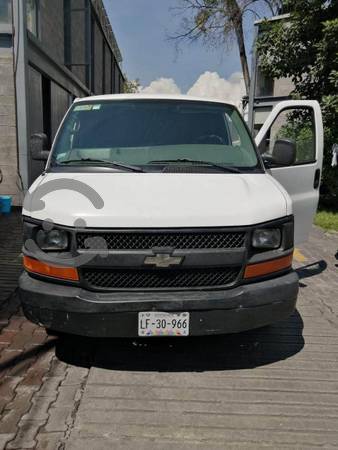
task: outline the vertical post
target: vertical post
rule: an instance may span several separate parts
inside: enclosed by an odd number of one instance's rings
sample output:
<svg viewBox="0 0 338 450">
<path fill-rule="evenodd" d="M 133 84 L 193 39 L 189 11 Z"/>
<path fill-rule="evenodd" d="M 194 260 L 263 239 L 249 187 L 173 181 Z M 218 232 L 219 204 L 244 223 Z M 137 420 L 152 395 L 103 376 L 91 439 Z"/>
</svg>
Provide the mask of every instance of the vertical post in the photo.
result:
<svg viewBox="0 0 338 450">
<path fill-rule="evenodd" d="M 30 181 L 29 178 L 30 168 L 30 164 L 28 126 L 28 79 L 27 52 L 26 54 L 27 47 L 26 12 L 26 0 L 13 0 L 13 15 L 14 37 L 14 76 L 15 80 L 16 104 L 17 135 L 18 151 L 18 166 L 24 192 L 28 189 Z"/>
<path fill-rule="evenodd" d="M 251 83 L 250 88 L 249 97 L 248 120 L 248 126 L 252 134 L 254 130 L 254 107 L 256 87 L 257 76 L 258 62 L 258 57 L 256 48 L 256 44 L 258 37 L 259 25 L 255 23 L 255 34 L 253 50 L 252 65 Z"/>
<path fill-rule="evenodd" d="M 114 93 L 113 84 L 113 72 L 114 56 L 112 52 L 111 55 L 110 62 L 111 60 L 110 67 L 110 93 L 112 94 Z"/>
<path fill-rule="evenodd" d="M 92 90 L 92 28 L 91 9 L 91 5 L 90 0 L 86 0 L 85 7 L 85 51 L 86 73 L 86 84 L 88 89 Z"/>
<path fill-rule="evenodd" d="M 105 39 L 103 35 L 102 42 L 102 94 L 105 94 L 105 90 L 106 74 L 106 62 L 105 43 Z"/>
<path fill-rule="evenodd" d="M 71 9 L 70 0 L 64 0 L 64 58 L 65 66 L 69 69 L 71 70 L 72 62 L 72 56 L 71 41 L 72 35 L 71 30 L 72 26 L 71 24 L 72 14 Z"/>
</svg>

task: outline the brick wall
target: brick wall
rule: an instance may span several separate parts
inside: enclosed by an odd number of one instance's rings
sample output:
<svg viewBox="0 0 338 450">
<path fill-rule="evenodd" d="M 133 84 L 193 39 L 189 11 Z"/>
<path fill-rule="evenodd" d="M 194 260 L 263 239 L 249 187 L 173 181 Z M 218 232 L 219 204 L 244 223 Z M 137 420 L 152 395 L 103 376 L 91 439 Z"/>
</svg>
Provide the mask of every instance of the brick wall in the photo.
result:
<svg viewBox="0 0 338 450">
<path fill-rule="evenodd" d="M 0 165 L 3 175 L 3 181 L 0 185 L 0 195 L 13 195 L 13 203 L 16 205 L 20 204 L 21 197 L 18 187 L 17 162 L 16 128 L 15 105 L 13 66 L 13 58 L 11 49 L 0 49 L 0 136 Z"/>
</svg>

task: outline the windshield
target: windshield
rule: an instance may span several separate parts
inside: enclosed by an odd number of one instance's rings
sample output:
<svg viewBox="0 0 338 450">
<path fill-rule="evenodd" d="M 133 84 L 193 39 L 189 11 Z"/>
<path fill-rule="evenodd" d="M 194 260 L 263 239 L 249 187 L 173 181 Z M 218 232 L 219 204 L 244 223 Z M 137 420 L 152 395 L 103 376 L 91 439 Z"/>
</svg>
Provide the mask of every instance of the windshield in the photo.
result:
<svg viewBox="0 0 338 450">
<path fill-rule="evenodd" d="M 223 104 L 191 101 L 132 100 L 95 101 L 75 103 L 62 126 L 55 143 L 51 160 L 51 166 L 61 166 L 98 165 L 111 162 L 122 164 L 113 166 L 118 170 L 123 170 L 123 164 L 144 168 L 178 163 L 195 164 L 206 162 L 211 168 L 213 164 L 245 169 L 260 167 L 253 143 L 240 115 L 235 108 Z"/>
</svg>

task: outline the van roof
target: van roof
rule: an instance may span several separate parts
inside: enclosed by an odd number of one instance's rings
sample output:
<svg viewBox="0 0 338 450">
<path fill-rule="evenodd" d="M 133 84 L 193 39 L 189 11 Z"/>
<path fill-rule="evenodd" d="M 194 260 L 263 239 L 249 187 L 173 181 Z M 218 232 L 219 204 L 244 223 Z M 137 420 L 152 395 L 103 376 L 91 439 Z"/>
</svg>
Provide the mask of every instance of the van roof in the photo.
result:
<svg viewBox="0 0 338 450">
<path fill-rule="evenodd" d="M 210 102 L 224 104 L 232 106 L 235 106 L 234 103 L 213 98 L 200 97 L 196 97 L 185 95 L 154 94 L 109 94 L 107 95 L 102 95 L 78 98 L 73 101 L 77 103 L 80 102 L 92 101 L 119 100 L 168 100 L 193 101 L 206 102 Z"/>
</svg>

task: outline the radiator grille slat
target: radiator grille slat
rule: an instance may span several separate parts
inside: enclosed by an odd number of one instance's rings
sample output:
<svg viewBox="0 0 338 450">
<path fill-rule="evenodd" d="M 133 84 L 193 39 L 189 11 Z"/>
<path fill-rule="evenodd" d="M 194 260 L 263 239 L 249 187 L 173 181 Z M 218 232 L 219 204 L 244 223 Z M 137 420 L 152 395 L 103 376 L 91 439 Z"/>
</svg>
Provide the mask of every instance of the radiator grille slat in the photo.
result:
<svg viewBox="0 0 338 450">
<path fill-rule="evenodd" d="M 87 233 L 77 233 L 77 246 L 79 250 L 92 249 L 127 250 L 139 250 L 150 249 L 158 247 L 169 247 L 177 249 L 213 249 L 240 248 L 245 246 L 245 232 L 166 232 L 162 233 L 154 232 L 115 232 L 99 233 L 87 232 Z"/>
<path fill-rule="evenodd" d="M 234 283 L 238 276 L 241 268 L 226 268 L 194 269 L 180 269 L 176 270 L 170 269 L 158 269 L 112 269 L 108 270 L 96 269 L 82 269 L 82 275 L 88 286 L 92 288 L 113 289 L 163 288 L 211 287 L 224 286 Z"/>
</svg>

